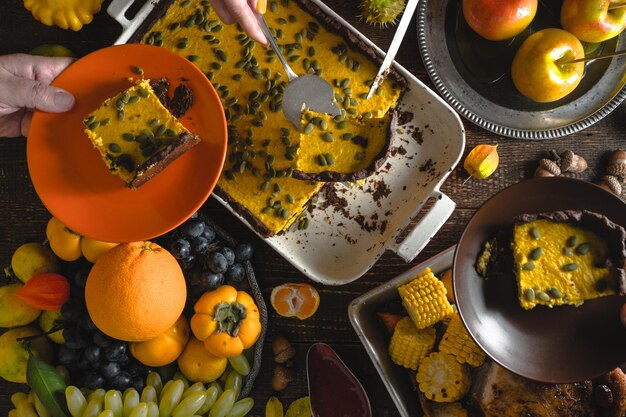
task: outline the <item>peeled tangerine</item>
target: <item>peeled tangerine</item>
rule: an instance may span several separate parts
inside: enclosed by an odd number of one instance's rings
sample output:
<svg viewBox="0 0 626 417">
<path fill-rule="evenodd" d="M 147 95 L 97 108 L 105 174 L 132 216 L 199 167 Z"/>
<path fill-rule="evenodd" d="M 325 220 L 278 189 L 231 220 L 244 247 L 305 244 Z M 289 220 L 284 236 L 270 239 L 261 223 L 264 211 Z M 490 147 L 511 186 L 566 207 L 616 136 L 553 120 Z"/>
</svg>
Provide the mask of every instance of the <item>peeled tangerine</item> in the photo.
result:
<svg viewBox="0 0 626 417">
<path fill-rule="evenodd" d="M 296 317 L 300 319 L 305 319 L 311 317 L 317 311 L 320 301 L 319 294 L 315 288 L 308 284 L 287 283 L 276 287 L 272 290 L 271 297 L 271 304 L 278 314 L 284 317 Z"/>
<path fill-rule="evenodd" d="M 488 177 L 497 169 L 499 162 L 499 156 L 497 152 L 497 145 L 480 144 L 472 149 L 464 161 L 464 168 L 473 178 L 483 179 Z"/>
</svg>

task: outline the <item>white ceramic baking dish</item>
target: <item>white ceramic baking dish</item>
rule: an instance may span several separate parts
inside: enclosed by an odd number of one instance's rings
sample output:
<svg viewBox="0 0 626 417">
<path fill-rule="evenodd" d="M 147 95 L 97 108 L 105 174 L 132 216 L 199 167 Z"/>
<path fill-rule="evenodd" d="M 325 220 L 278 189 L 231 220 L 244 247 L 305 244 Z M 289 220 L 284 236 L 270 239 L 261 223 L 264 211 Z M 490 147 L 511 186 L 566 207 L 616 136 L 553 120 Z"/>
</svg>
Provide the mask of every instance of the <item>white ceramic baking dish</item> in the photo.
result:
<svg viewBox="0 0 626 417">
<path fill-rule="evenodd" d="M 367 272 L 387 249 L 394 252 L 409 263 L 421 251 L 454 211 L 455 203 L 440 191 L 440 186 L 461 158 L 465 143 L 465 134 L 461 120 L 450 106 L 403 67 L 394 62 L 395 69 L 406 78 L 409 86 L 399 105 L 400 111 L 411 115 L 412 120 L 402 125 L 392 146 L 391 156 L 378 172 L 357 185 L 333 184 L 334 192 L 347 203 L 341 210 L 332 204 L 325 204 L 325 196 L 323 192 L 309 213 L 309 228 L 299 231 L 295 226 L 280 234 L 264 240 L 311 280 L 330 285 L 342 285 L 357 279 Z M 126 43 L 149 15 L 164 1 L 152 0 L 146 3 L 131 20 L 123 16 L 134 1 L 114 0 L 106 11 L 123 26 L 123 31 L 115 44 Z M 325 13 L 345 26 L 381 55 L 385 53 L 319 0 L 310 0 Z M 396 238 L 404 233 L 426 202 L 433 197 L 435 202 L 399 243 Z M 212 194 L 243 222 L 248 223 L 223 200 Z"/>
</svg>

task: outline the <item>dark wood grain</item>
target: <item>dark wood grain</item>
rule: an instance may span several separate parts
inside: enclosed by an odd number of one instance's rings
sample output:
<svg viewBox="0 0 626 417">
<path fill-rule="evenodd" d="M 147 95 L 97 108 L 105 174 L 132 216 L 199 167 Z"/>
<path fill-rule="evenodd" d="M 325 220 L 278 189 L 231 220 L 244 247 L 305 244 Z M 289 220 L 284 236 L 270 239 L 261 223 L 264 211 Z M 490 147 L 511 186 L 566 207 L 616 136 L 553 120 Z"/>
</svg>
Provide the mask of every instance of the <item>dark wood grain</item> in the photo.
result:
<svg viewBox="0 0 626 417">
<path fill-rule="evenodd" d="M 351 300 L 424 260 L 455 244 L 474 211 L 495 192 L 532 175 L 538 159 L 552 149 L 560 151 L 571 149 L 586 158 L 590 167 L 580 178 L 595 181 L 603 174 L 609 151 L 626 147 L 626 115 L 623 107 L 619 107 L 611 115 L 586 130 L 558 140 L 546 141 L 526 141 L 506 139 L 481 129 L 466 121 L 467 139 L 466 155 L 472 147 L 480 143 L 498 143 L 501 158 L 499 170 L 489 179 L 464 182 L 467 177 L 462 168 L 457 166 L 441 189 L 456 202 L 458 207 L 447 223 L 418 257 L 409 265 L 394 254 L 386 253 L 372 269 L 356 282 L 338 288 L 316 285 L 322 295 L 320 309 L 314 317 L 304 321 L 281 318 L 270 309 L 269 327 L 262 368 L 253 392 L 256 403 L 255 412 L 263 416 L 265 402 L 273 393 L 270 385 L 272 366 L 270 342 L 278 333 L 286 336 L 298 347 L 295 362 L 296 378 L 286 390 L 276 395 L 286 404 L 307 393 L 304 362 L 307 348 L 312 342 L 321 341 L 331 344 L 363 383 L 369 395 L 374 415 L 378 417 L 399 415 L 393 403 L 348 320 L 347 309 Z M 50 215 L 40 201 L 31 183 L 26 163 L 25 139 L 0 139 L 0 266 L 8 265 L 14 248 L 27 241 L 44 241 L 45 227 Z M 92 22 L 79 32 L 66 31 L 38 23 L 24 7 L 21 0 L 4 0 L 0 12 L 0 54 L 26 52 L 37 45 L 55 43 L 66 45 L 80 56 L 111 44 L 121 31 L 120 26 L 102 10 Z M 255 248 L 254 268 L 267 301 L 272 287 L 285 282 L 306 282 L 306 278 L 215 201 L 209 198 L 205 206 L 206 211 L 238 240 L 252 242 Z M 356 1 L 326 0 L 327 4 L 385 50 L 390 43 L 394 32 L 394 28 L 377 28 L 369 25 L 357 16 Z M 415 22 L 411 24 L 396 60 L 432 88 L 417 51 Z M 0 381 L 0 415 L 6 415 L 10 407 L 10 394 L 17 390 L 24 390 L 23 386 Z M 103 10 L 110 2 L 104 1 Z"/>
</svg>

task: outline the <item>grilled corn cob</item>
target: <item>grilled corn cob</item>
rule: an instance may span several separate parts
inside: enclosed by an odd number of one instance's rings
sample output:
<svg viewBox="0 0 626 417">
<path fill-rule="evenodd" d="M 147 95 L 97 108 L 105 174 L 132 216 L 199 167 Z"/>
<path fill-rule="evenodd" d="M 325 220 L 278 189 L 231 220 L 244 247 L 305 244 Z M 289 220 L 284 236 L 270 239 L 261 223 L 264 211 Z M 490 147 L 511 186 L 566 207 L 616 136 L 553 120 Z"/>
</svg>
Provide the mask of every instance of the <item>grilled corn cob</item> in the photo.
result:
<svg viewBox="0 0 626 417">
<path fill-rule="evenodd" d="M 419 331 L 409 317 L 405 317 L 398 322 L 393 333 L 389 347 L 389 353 L 393 362 L 406 368 L 417 370 L 420 362 L 433 348 L 436 338 L 436 332 L 434 328 L 430 327 Z"/>
<path fill-rule="evenodd" d="M 461 363 L 466 363 L 474 367 L 482 365 L 485 359 L 485 353 L 476 344 L 467 331 L 462 323 L 458 312 L 455 312 L 452 317 L 441 341 L 439 345 L 439 350 L 453 355 Z"/>
<path fill-rule="evenodd" d="M 467 392 L 470 386 L 470 373 L 467 365 L 459 363 L 453 356 L 444 352 L 433 352 L 422 360 L 416 376 L 420 391 L 430 400 L 437 402 L 452 402 L 460 400 Z"/>
<path fill-rule="evenodd" d="M 408 283 L 403 285 L 398 288 L 402 303 L 418 329 L 423 329 L 432 325 L 452 314 L 453 308 L 446 298 L 446 290 L 443 283 L 432 274 L 430 268 L 426 268 Z"/>
</svg>

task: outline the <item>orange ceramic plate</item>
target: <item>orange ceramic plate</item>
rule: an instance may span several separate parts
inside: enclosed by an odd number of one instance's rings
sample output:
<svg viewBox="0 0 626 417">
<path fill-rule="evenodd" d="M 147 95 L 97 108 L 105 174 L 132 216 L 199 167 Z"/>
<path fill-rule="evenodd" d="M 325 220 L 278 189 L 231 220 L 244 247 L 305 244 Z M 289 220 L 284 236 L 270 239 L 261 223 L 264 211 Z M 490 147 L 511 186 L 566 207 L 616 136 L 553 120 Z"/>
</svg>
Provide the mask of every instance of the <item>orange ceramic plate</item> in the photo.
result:
<svg viewBox="0 0 626 417">
<path fill-rule="evenodd" d="M 154 46 L 131 44 L 109 47 L 92 53 L 77 61 L 60 74 L 53 84 L 69 91 L 76 97 L 76 104 L 70 112 L 58 114 L 36 112 L 33 118 L 27 143 L 27 158 L 30 174 L 37 193 L 48 210 L 70 228 L 78 233 L 95 239 L 116 242 L 128 242 L 153 238 L 175 228 L 197 210 L 206 200 L 214 188 L 223 166 L 227 144 L 226 123 L 222 106 L 217 93 L 203 73 L 189 61 L 170 51 Z M 130 86 L 129 78 L 140 77 L 131 71 L 131 66 L 140 66 L 144 71 L 143 77 L 151 79 L 167 77 L 174 88 L 183 81 L 193 92 L 193 105 L 180 120 L 185 127 L 202 138 L 202 142 L 180 157 L 136 191 L 126 188 L 122 180 L 109 172 L 100 156 L 84 132 L 83 118 L 100 106 L 103 101 Z"/>
</svg>

